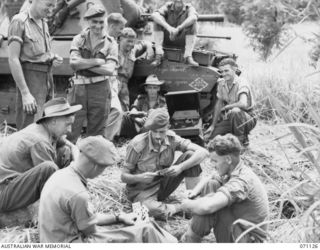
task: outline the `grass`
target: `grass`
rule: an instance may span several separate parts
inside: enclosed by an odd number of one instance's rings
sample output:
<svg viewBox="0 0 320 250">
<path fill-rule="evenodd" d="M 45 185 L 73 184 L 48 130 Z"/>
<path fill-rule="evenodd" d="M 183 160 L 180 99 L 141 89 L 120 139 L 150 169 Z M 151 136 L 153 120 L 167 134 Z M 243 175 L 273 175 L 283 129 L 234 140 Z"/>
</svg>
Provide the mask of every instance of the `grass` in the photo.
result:
<svg viewBox="0 0 320 250">
<path fill-rule="evenodd" d="M 297 38 L 278 56 L 266 62 L 259 61 L 256 54 L 248 47 L 249 42 L 238 27 L 224 27 L 218 26 L 202 26 L 201 34 L 232 35 L 233 39 L 229 41 L 216 41 L 213 46 L 214 50 L 231 51 L 238 55 L 238 62 L 244 75 L 253 85 L 257 101 L 259 123 L 250 136 L 250 147 L 243 156 L 243 160 L 257 173 L 267 188 L 269 199 L 270 217 L 266 223 L 269 225 L 269 233 L 268 242 L 286 243 L 303 242 L 319 242 L 320 204 L 320 189 L 319 185 L 320 173 L 319 162 L 320 158 L 319 131 L 320 123 L 319 108 L 320 74 L 309 75 L 315 70 L 308 66 L 308 59 L 307 54 L 310 47 L 303 39 Z M 131 211 L 131 206 L 125 195 L 124 184 L 120 182 L 120 173 L 123 163 L 120 159 L 118 165 L 107 169 L 101 176 L 89 182 L 89 187 L 93 203 L 97 212 L 109 212 L 114 210 Z M 1 242 L 34 242 L 38 241 L 36 228 L 15 227 L 0 230 L 0 236 Z M 189 221 L 182 216 L 177 216 L 159 224 L 176 236 L 180 236 L 187 227 Z M 294 27 L 297 33 L 308 40 L 312 31 L 316 29 L 316 25 L 308 23 Z M 202 164 L 205 175 L 213 171 L 213 167 L 205 160 Z M 122 159 L 125 155 L 126 142 L 118 144 L 118 152 Z M 172 199 L 176 198 L 184 192 L 184 184 L 174 194 Z M 205 238 L 203 242 L 215 242 L 213 234 Z M 13 132 L 5 125 L 0 131 L 7 134 Z M 281 51 L 281 47 L 275 54 Z"/>
</svg>

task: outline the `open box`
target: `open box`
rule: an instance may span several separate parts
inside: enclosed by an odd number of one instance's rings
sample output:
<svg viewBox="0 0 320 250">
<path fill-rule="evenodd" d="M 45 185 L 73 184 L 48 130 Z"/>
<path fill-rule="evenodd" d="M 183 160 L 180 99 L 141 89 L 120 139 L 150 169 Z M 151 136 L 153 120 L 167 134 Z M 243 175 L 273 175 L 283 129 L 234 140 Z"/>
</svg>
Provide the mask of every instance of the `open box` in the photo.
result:
<svg viewBox="0 0 320 250">
<path fill-rule="evenodd" d="M 196 91 L 192 90 L 186 91 L 176 91 L 168 92 L 165 96 L 170 117 L 170 121 L 171 129 L 175 131 L 179 135 L 185 137 L 195 138 L 200 136 L 202 139 L 202 123 L 200 111 L 200 93 Z"/>
</svg>

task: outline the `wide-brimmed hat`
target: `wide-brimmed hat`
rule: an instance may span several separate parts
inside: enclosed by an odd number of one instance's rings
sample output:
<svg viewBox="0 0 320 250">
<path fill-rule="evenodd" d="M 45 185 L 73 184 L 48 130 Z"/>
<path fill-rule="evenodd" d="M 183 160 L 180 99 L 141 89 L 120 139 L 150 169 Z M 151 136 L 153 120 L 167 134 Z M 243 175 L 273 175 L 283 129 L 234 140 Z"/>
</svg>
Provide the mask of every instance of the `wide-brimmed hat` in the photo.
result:
<svg viewBox="0 0 320 250">
<path fill-rule="evenodd" d="M 91 161 L 96 164 L 103 166 L 112 165 L 116 163 L 116 159 L 118 158 L 118 155 L 115 147 L 113 143 L 99 135 L 100 136 L 91 136 L 84 139 L 80 141 L 79 146 L 80 151 Z"/>
<path fill-rule="evenodd" d="M 89 19 L 94 17 L 98 17 L 105 16 L 103 15 L 107 12 L 105 10 L 101 5 L 97 4 L 92 4 L 87 10 L 84 15 L 85 20 L 86 19 Z"/>
<path fill-rule="evenodd" d="M 154 74 L 150 75 L 146 78 L 146 79 L 145 83 L 142 85 L 161 85 L 165 82 L 160 80 L 159 80 L 157 76 Z"/>
<path fill-rule="evenodd" d="M 42 117 L 37 120 L 36 123 L 38 123 L 46 118 L 63 116 L 72 114 L 82 109 L 82 105 L 78 105 L 70 106 L 70 105 L 66 99 L 62 97 L 58 97 L 60 98 L 55 98 L 49 101 L 44 104 Z"/>
</svg>

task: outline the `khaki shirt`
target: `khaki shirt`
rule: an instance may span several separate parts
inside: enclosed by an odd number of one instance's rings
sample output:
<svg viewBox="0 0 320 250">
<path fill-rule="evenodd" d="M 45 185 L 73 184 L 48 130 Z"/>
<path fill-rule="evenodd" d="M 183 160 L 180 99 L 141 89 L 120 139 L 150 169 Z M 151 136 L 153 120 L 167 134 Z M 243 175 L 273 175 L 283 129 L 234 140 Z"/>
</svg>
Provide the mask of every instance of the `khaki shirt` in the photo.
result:
<svg viewBox="0 0 320 250">
<path fill-rule="evenodd" d="M 16 41 L 21 44 L 20 61 L 22 62 L 45 63 L 50 63 L 53 56 L 51 52 L 51 40 L 48 27 L 45 19 L 42 19 L 40 25 L 36 23 L 34 19 L 31 15 L 29 10 L 25 10 L 27 11 L 17 14 L 13 17 L 9 27 L 8 36 L 8 46 L 11 42 Z"/>
<path fill-rule="evenodd" d="M 151 109 L 153 109 L 167 107 L 166 103 L 166 99 L 163 96 L 159 95 L 158 96 L 156 104 L 155 103 L 154 107 L 150 107 L 147 95 L 143 94 L 139 95 L 132 105 L 132 108 L 136 108 L 138 111 L 142 111 L 147 112 Z"/>
<path fill-rule="evenodd" d="M 231 207 L 235 218 L 240 218 L 257 224 L 265 220 L 269 215 L 269 209 L 268 198 L 266 190 L 262 183 L 256 174 L 241 161 L 227 178 L 224 183 L 217 191 L 225 194 L 228 198 L 228 206 Z M 267 226 L 262 226 L 263 229 Z"/>
<path fill-rule="evenodd" d="M 39 223 L 40 243 L 54 243 L 77 242 L 84 242 L 87 240 L 82 235 L 81 231 L 97 224 L 97 219 L 93 212 L 93 207 L 89 200 L 89 194 L 86 186 L 87 182 L 85 178 L 71 165 L 70 166 L 54 173 L 45 184 L 40 197 L 39 214 Z"/>
<path fill-rule="evenodd" d="M 142 41 L 138 42 L 140 43 L 135 44 L 132 50 L 127 53 L 125 53 L 119 49 L 119 53 L 118 62 L 119 60 L 118 76 L 119 80 L 127 84 L 133 73 L 135 62 L 138 56 L 140 56 L 142 51 L 144 51 L 146 47 L 145 43 Z"/>
<path fill-rule="evenodd" d="M 174 27 L 176 27 L 182 23 L 189 17 L 193 15 L 196 15 L 194 16 L 198 17 L 197 11 L 195 9 L 191 4 L 184 4 L 184 6 L 181 12 L 177 13 L 174 9 L 174 5 L 173 2 L 168 2 L 159 9 L 155 11 L 158 12 L 164 17 L 168 24 Z"/>
<path fill-rule="evenodd" d="M 103 36 L 99 42 L 95 47 L 92 47 L 90 39 L 90 30 L 91 29 L 87 28 L 73 38 L 71 45 L 70 52 L 74 57 L 85 58 L 83 59 L 98 58 L 105 59 L 106 61 L 111 60 L 115 61 L 118 65 L 118 47 L 117 43 L 114 38 L 105 34 Z M 76 73 L 83 76 L 91 77 L 100 75 L 95 73 L 88 70 L 80 70 Z"/>
<path fill-rule="evenodd" d="M 219 82 L 217 93 L 217 98 L 221 99 L 224 103 L 224 105 L 232 104 L 238 102 L 239 100 L 240 94 L 246 94 L 248 98 L 248 106 L 247 110 L 251 110 L 253 108 L 254 104 L 254 99 L 250 84 L 244 78 L 236 76 L 232 85 L 230 89 L 229 89 L 228 85 L 224 80 L 220 81 Z"/>
<path fill-rule="evenodd" d="M 155 149 L 152 143 L 151 135 L 151 131 L 141 134 L 140 134 L 133 138 L 127 147 L 127 151 L 125 160 L 124 167 L 128 170 L 133 174 L 138 174 L 148 172 L 155 172 L 162 169 L 170 167 L 173 163 L 174 159 L 175 151 L 179 151 L 186 152 L 189 148 L 191 142 L 189 139 L 185 139 L 175 134 L 173 131 L 169 130 L 166 137 L 164 142 L 159 151 Z M 127 185 L 129 199 L 130 199 L 137 195 L 140 191 L 150 189 L 150 193 L 157 192 L 160 188 L 160 179 L 152 183 L 146 184 L 142 183 L 132 184 Z"/>
<path fill-rule="evenodd" d="M 55 143 L 48 133 L 41 124 L 34 123 L 2 140 L 0 144 L 0 183 L 2 183 L 7 179 L 16 177 L 25 172 L 45 161 L 56 161 L 56 156 Z"/>
</svg>

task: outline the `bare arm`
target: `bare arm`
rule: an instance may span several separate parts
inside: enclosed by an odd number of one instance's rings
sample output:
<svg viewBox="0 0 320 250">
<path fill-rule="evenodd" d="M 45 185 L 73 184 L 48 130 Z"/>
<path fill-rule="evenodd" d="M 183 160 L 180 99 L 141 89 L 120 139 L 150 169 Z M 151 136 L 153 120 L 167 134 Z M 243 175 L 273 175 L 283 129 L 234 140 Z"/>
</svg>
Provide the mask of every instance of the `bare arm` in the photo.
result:
<svg viewBox="0 0 320 250">
<path fill-rule="evenodd" d="M 155 22 L 164 28 L 165 28 L 169 33 L 172 28 L 173 30 L 173 27 L 168 24 L 163 16 L 158 12 L 154 12 L 152 15 L 152 18 L 154 22 Z"/>
<path fill-rule="evenodd" d="M 116 69 L 116 63 L 113 61 L 108 61 L 108 62 L 102 65 L 87 69 L 90 70 L 92 72 L 102 75 L 109 75 L 109 76 L 113 75 Z"/>
<path fill-rule="evenodd" d="M 248 98 L 246 94 L 245 93 L 241 93 L 243 94 L 240 94 L 239 101 L 235 103 L 227 105 L 224 107 L 223 107 L 222 111 L 225 110 L 229 110 L 233 108 L 237 108 L 244 109 L 248 108 Z"/>
<path fill-rule="evenodd" d="M 188 150 L 194 151 L 194 152 L 190 158 L 183 162 L 179 164 L 182 170 L 183 171 L 188 169 L 194 166 L 195 165 L 200 164 L 205 158 L 209 156 L 209 155 L 208 151 L 204 148 L 197 145 L 197 144 L 192 143 L 188 146 Z"/>
<path fill-rule="evenodd" d="M 132 174 L 128 169 L 124 168 L 122 172 L 121 177 L 122 182 L 129 184 L 144 183 L 151 183 L 157 174 L 153 172 L 147 172 L 139 174 Z"/>
<path fill-rule="evenodd" d="M 197 20 L 197 16 L 194 14 L 191 15 L 181 24 L 177 27 L 179 31 L 180 31 L 194 24 Z"/>
<path fill-rule="evenodd" d="M 208 197 L 204 197 L 194 200 L 184 200 L 182 203 L 181 207 L 183 211 L 189 211 L 193 213 L 198 215 L 202 215 L 211 214 L 227 206 L 228 204 L 228 198 L 225 194 L 221 192 L 217 192 L 212 196 Z"/>
<path fill-rule="evenodd" d="M 71 50 L 70 60 L 70 64 L 71 68 L 75 71 L 77 71 L 85 69 L 89 69 L 94 67 L 103 65 L 105 64 L 105 60 L 104 59 L 96 58 L 88 59 L 82 58 L 79 52 L 74 50 L 72 52 Z"/>
</svg>

